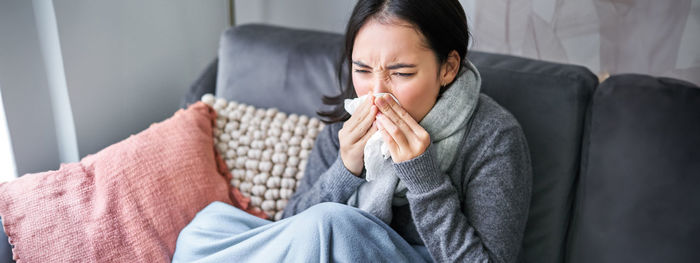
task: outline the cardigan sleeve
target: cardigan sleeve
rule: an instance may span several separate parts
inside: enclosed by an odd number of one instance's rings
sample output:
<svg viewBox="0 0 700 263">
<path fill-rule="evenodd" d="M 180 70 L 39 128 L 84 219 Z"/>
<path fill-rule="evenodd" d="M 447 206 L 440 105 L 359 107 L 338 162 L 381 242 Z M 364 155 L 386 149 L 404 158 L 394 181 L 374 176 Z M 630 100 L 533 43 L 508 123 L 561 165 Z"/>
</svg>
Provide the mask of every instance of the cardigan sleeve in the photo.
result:
<svg viewBox="0 0 700 263">
<path fill-rule="evenodd" d="M 464 174 L 463 194 L 465 201 L 460 202 L 460 194 L 447 175 L 440 172 L 432 145 L 421 155 L 413 159 L 394 165 L 398 176 L 404 183 L 408 189 L 407 197 L 417 230 L 433 259 L 438 262 L 516 262 L 520 249 L 528 214 L 531 186 L 531 164 L 526 142 L 519 125 L 496 133 L 484 141 L 477 159 Z"/>
<path fill-rule="evenodd" d="M 314 146 L 309 156 L 303 177 L 300 184 L 286 206 L 283 213 L 283 219 L 295 215 L 316 204 L 323 202 L 329 202 L 346 203 L 349 198 L 365 180 L 352 174 L 345 166 L 342 161 L 339 154 L 339 144 L 337 135 L 342 123 L 335 123 L 337 124 L 327 125 L 318 136 Z"/>
</svg>

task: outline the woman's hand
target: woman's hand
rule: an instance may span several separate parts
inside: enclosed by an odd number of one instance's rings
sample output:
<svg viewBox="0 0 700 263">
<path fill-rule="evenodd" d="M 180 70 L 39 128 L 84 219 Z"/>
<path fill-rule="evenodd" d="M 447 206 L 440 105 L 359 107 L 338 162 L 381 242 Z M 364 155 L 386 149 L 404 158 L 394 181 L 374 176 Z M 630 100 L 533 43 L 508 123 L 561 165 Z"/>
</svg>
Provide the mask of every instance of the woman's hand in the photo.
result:
<svg viewBox="0 0 700 263">
<path fill-rule="evenodd" d="M 360 106 L 344 124 L 338 135 L 339 137 L 341 159 L 346 168 L 354 175 L 359 176 L 364 166 L 364 148 L 368 139 L 377 131 L 375 124 L 375 118 L 378 110 L 374 103 L 374 96 L 370 93 Z"/>
<path fill-rule="evenodd" d="M 422 154 L 430 144 L 430 136 L 427 131 L 414 120 L 407 111 L 387 95 L 383 95 L 374 100 L 380 112 L 376 117 L 379 130 L 382 134 L 384 140 L 387 144 L 394 162 L 397 163 L 412 159 Z"/>
</svg>

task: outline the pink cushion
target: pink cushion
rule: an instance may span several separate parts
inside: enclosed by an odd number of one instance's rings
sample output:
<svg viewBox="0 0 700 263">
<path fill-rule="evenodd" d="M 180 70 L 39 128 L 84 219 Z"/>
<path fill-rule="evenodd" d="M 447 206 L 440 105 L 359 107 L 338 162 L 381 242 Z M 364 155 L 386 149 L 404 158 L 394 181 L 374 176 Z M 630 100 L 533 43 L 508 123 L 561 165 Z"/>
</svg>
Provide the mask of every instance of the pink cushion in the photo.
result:
<svg viewBox="0 0 700 263">
<path fill-rule="evenodd" d="M 174 252 L 177 237 L 181 229 L 188 224 L 197 212 L 213 201 L 221 201 L 247 209 L 248 200 L 228 183 L 230 176 L 223 162 L 214 149 L 212 133 L 212 126 L 215 120 L 215 112 L 208 106 L 200 102 L 177 112 L 170 119 L 151 125 L 148 129 L 84 158 L 78 163 L 62 164 L 59 170 L 25 175 L 11 182 L 0 184 L 0 213 L 5 231 L 14 247 L 13 254 L 16 260 L 32 262 L 103 261 L 129 262 L 133 261 L 150 262 L 169 262 Z"/>
</svg>

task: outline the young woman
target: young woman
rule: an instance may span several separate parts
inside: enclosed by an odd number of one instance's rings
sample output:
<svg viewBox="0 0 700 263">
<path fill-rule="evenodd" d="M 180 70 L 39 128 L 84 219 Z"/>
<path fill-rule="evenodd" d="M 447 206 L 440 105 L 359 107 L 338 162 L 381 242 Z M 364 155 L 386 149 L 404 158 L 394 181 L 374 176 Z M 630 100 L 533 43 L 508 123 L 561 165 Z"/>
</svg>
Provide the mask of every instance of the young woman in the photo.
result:
<svg viewBox="0 0 700 263">
<path fill-rule="evenodd" d="M 528 213 L 532 179 L 529 153 L 522 130 L 514 117 L 486 95 L 480 94 L 481 79 L 477 70 L 466 58 L 469 35 L 465 13 L 457 0 L 358 0 L 347 26 L 345 48 L 346 60 L 352 77 L 339 97 L 325 97 L 325 103 L 337 106 L 334 111 L 321 113 L 330 124 L 319 135 L 308 161 L 304 178 L 285 209 L 284 220 L 273 223 L 253 217 L 222 203 L 214 203 L 203 210 L 179 235 L 174 261 L 262 260 L 267 261 L 411 261 L 514 262 L 518 258 Z M 391 156 L 367 158 L 368 154 L 380 150 L 367 145 L 377 131 Z M 343 100 L 368 95 L 351 116 L 344 109 Z M 370 173 L 375 179 L 367 182 Z"/>
</svg>

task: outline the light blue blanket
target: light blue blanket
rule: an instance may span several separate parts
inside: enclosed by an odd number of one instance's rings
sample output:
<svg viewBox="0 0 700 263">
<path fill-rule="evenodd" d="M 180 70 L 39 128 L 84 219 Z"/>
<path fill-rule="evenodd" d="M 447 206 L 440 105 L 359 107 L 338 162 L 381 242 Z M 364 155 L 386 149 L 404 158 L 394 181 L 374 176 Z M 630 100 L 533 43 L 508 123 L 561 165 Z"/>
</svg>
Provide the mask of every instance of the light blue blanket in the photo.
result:
<svg viewBox="0 0 700 263">
<path fill-rule="evenodd" d="M 230 205 L 215 201 L 198 213 L 193 220 L 180 232 L 177 242 L 173 262 L 420 262 L 431 261 L 428 251 L 422 246 L 411 246 L 400 235 L 379 219 L 366 212 L 343 204 L 333 203 L 320 203 L 296 215 L 277 222 L 272 222 L 258 218 Z"/>
</svg>

